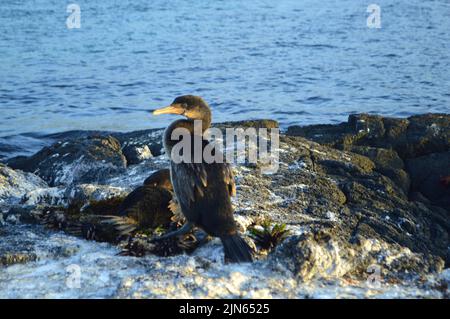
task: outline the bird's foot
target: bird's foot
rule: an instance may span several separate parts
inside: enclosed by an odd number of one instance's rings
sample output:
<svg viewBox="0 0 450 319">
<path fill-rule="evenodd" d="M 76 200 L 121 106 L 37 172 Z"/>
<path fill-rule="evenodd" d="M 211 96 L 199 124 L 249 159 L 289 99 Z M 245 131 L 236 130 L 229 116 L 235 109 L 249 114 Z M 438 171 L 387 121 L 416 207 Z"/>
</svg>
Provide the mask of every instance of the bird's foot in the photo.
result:
<svg viewBox="0 0 450 319">
<path fill-rule="evenodd" d="M 192 223 L 188 222 L 186 222 L 181 228 L 175 231 L 167 233 L 161 236 L 153 238 L 151 241 L 154 242 L 156 242 L 171 238 L 181 236 L 186 234 L 190 231 L 191 231 L 194 225 Z"/>
</svg>

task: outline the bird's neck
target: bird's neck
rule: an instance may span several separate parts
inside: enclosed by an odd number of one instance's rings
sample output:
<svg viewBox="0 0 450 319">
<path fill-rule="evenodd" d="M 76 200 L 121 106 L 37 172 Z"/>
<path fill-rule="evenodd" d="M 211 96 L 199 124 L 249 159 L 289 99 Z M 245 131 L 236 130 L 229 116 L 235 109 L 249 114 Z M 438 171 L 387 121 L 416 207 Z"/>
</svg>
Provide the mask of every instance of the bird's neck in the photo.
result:
<svg viewBox="0 0 450 319">
<path fill-rule="evenodd" d="M 204 133 L 211 125 L 211 115 L 205 116 L 201 119 L 193 120 L 195 119 L 182 119 L 175 121 L 168 126 L 164 133 L 164 137 L 163 141 L 166 154 L 170 155 L 173 147 L 175 145 L 183 139 L 179 136 L 183 134 L 182 130 L 176 132 L 177 129 L 184 129 L 188 131 L 190 135 L 198 135 L 202 137 Z"/>
<path fill-rule="evenodd" d="M 212 119 L 211 112 L 207 112 L 207 114 L 206 112 L 201 120 L 200 120 L 202 124 L 202 133 L 203 133 L 208 129 L 210 128 L 212 121 Z"/>
</svg>

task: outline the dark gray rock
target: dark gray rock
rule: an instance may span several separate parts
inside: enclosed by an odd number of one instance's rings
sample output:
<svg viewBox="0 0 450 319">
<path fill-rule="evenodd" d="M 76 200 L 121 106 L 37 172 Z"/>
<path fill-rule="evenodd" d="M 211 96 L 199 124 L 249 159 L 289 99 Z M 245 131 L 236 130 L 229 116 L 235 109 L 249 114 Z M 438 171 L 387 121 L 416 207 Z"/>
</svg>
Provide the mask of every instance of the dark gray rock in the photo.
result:
<svg viewBox="0 0 450 319">
<path fill-rule="evenodd" d="M 146 145 L 139 146 L 131 145 L 126 145 L 122 150 L 123 153 L 127 161 L 128 166 L 129 165 L 133 165 L 141 163 L 141 162 L 150 158 L 153 156 L 148 146 Z"/>
<path fill-rule="evenodd" d="M 6 213 L 4 218 L 8 221 L 14 221 L 14 223 L 19 223 L 17 222 L 28 224 L 38 224 L 41 222 L 41 218 L 42 210 L 37 209 L 33 206 L 25 206 L 13 205 Z"/>
<path fill-rule="evenodd" d="M 294 136 L 302 136 L 320 143 L 337 149 L 349 151 L 361 154 L 371 159 L 376 165 L 375 170 L 390 178 L 405 195 L 418 197 L 408 193 L 419 191 L 431 202 L 449 210 L 448 200 L 441 200 L 447 194 L 443 186 L 439 186 L 439 179 L 450 174 L 444 163 L 445 158 L 436 162 L 436 153 L 444 153 L 450 151 L 450 114 L 427 114 L 412 116 L 406 119 L 396 118 L 386 118 L 381 116 L 364 114 L 349 115 L 348 122 L 334 125 L 290 126 L 286 134 Z M 427 175 L 426 165 L 419 163 L 429 156 L 434 165 L 433 171 L 423 186 L 417 186 L 425 180 L 423 175 Z M 419 172 L 413 167 L 420 167 L 425 170 Z M 408 169 L 405 169 L 404 162 L 408 162 Z M 423 156 L 422 160 L 414 160 Z M 409 175 L 414 171 L 414 176 Z"/>
<path fill-rule="evenodd" d="M 124 149 L 129 148 L 127 147 L 142 148 L 147 147 L 152 155 L 153 156 L 158 156 L 163 154 L 163 149 L 162 138 L 164 129 L 148 129 L 150 130 L 145 130 L 123 133 L 114 133 L 114 137 L 117 138 L 122 145 Z"/>
<path fill-rule="evenodd" d="M 126 167 L 126 160 L 121 150 L 121 146 L 117 139 L 111 136 L 104 137 L 96 136 L 89 136 L 78 139 L 71 139 L 64 142 L 60 141 L 50 146 L 44 148 L 33 156 L 26 158 L 14 158 L 7 162 L 12 168 L 19 169 L 29 172 L 33 172 L 48 182 L 50 186 L 67 185 L 75 183 L 100 183 L 112 175 L 123 173 Z"/>
<path fill-rule="evenodd" d="M 389 149 L 394 149 L 402 159 L 412 158 L 437 152 L 442 152 L 448 150 L 450 146 L 450 114 L 427 114 L 412 116 L 406 119 L 396 118 L 389 118 L 376 115 L 362 114 L 355 114 L 349 116 L 348 122 L 335 125 L 314 125 L 302 127 L 298 126 L 292 126 L 288 128 L 287 135 L 298 136 L 302 136 L 322 144 L 345 150 L 352 145 L 360 145 L 384 148 Z"/>
<path fill-rule="evenodd" d="M 37 176 L 31 173 L 24 172 L 19 170 L 14 170 L 9 167 L 4 165 L 0 163 L 0 204 L 11 205 L 19 202 L 23 195 L 29 192 L 48 187 L 47 183 Z"/>
<path fill-rule="evenodd" d="M 432 202 L 442 207 L 446 207 L 450 209 L 450 188 L 441 181 L 443 177 L 450 176 L 450 151 L 446 151 L 448 152 L 436 153 L 407 160 L 406 162 L 407 170 L 411 177 L 412 181 L 412 191 L 419 192 L 428 198 Z"/>
<path fill-rule="evenodd" d="M 400 188 L 406 195 L 409 193 L 410 185 L 410 180 L 409 176 L 404 169 L 404 163 L 402 159 L 398 156 L 397 152 L 391 149 L 387 149 L 375 147 L 365 146 L 350 146 L 349 150 L 355 153 L 363 155 L 367 157 L 373 161 L 375 165 L 375 170 L 388 177 L 392 179 Z"/>
</svg>

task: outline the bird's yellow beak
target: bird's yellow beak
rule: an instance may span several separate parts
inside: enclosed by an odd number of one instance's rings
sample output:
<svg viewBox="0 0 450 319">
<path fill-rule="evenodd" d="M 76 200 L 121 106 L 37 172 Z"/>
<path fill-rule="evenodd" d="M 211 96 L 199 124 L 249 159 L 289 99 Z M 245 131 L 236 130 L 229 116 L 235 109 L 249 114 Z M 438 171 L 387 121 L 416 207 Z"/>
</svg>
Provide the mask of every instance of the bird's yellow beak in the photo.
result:
<svg viewBox="0 0 450 319">
<path fill-rule="evenodd" d="M 181 104 L 171 104 L 169 106 L 154 110 L 152 115 L 169 114 L 175 114 L 182 115 L 184 112 L 185 111 Z"/>
</svg>

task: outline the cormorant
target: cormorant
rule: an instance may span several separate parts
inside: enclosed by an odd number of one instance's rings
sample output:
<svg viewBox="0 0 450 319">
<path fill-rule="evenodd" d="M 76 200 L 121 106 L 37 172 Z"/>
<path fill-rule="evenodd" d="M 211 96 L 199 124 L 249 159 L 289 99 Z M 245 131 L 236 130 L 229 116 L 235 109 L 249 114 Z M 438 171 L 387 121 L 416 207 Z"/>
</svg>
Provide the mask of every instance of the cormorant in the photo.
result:
<svg viewBox="0 0 450 319">
<path fill-rule="evenodd" d="M 239 236 L 233 214 L 233 210 L 230 197 L 235 194 L 235 186 L 233 173 L 229 164 L 216 162 L 209 163 L 201 156 L 201 162 L 174 161 L 172 149 L 176 144 L 182 140 L 182 136 L 175 138 L 172 134 L 176 128 L 186 128 L 190 133 L 191 145 L 194 145 L 195 141 L 200 136 L 195 137 L 194 124 L 195 119 L 201 121 L 202 127 L 200 139 L 202 143 L 201 153 L 210 143 L 203 138 L 203 132 L 211 126 L 211 111 L 208 105 L 201 97 L 188 95 L 178 97 L 168 106 L 154 111 L 153 115 L 166 114 L 173 114 L 184 115 L 187 119 L 178 120 L 169 125 L 164 134 L 163 140 L 165 151 L 171 159 L 170 171 L 174 192 L 181 210 L 187 221 L 181 229 L 162 236 L 159 239 L 185 234 L 194 226 L 198 226 L 211 236 L 220 238 L 224 246 L 225 258 L 233 262 L 249 262 L 253 261 L 252 250 L 244 240 Z M 191 158 L 194 158 L 194 148 L 191 147 Z M 220 152 L 216 148 L 215 152 Z"/>
<path fill-rule="evenodd" d="M 172 184 L 170 178 L 170 170 L 168 169 L 160 169 L 152 174 L 144 180 L 143 185 L 149 185 L 157 187 L 161 187 L 168 190 L 168 191 L 172 192 L 173 190 Z"/>
<path fill-rule="evenodd" d="M 125 216 L 134 218 L 144 227 L 156 227 L 161 224 L 166 217 L 171 215 L 171 214 L 168 208 L 172 195 L 171 193 L 173 189 L 170 179 L 170 171 L 167 169 L 162 169 L 154 173 L 145 180 L 143 185 L 136 188 L 126 197 L 119 208 L 119 216 Z M 162 218 L 161 223 L 158 222 L 160 214 Z"/>
<path fill-rule="evenodd" d="M 61 229 L 65 229 L 70 234 L 92 240 L 112 242 L 117 242 L 122 238 L 131 235 L 137 230 L 150 229 L 154 229 L 160 226 L 167 227 L 174 221 L 176 221 L 175 215 L 179 210 L 178 206 L 174 200 L 172 194 L 173 190 L 170 178 L 170 173 L 169 169 L 164 169 L 156 171 L 152 174 L 144 181 L 144 185 L 137 187 L 122 200 L 116 199 L 109 199 L 92 203 L 76 214 L 59 215 L 54 213 L 46 217 L 45 224 L 50 226 L 53 225 Z"/>
<path fill-rule="evenodd" d="M 121 236 L 127 235 L 138 229 L 156 228 L 159 226 L 169 226 L 173 214 L 171 210 L 175 207 L 172 201 L 172 193 L 173 189 L 170 179 L 170 173 L 169 169 L 162 169 L 155 172 L 144 181 L 144 185 L 138 187 L 128 194 L 119 207 L 118 212 L 118 216 L 106 216 L 104 223 L 108 222 L 115 225 Z"/>
</svg>

